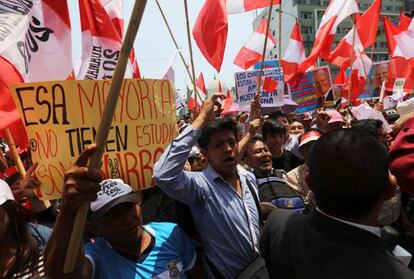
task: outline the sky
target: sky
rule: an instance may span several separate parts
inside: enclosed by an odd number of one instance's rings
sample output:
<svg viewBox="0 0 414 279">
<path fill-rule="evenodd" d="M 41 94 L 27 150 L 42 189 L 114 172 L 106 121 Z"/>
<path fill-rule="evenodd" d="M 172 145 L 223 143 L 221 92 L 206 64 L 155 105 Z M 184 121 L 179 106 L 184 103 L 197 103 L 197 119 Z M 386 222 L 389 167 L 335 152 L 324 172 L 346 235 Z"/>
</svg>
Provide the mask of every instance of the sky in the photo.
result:
<svg viewBox="0 0 414 279">
<path fill-rule="evenodd" d="M 146 78 L 161 78 L 166 69 L 168 63 L 175 50 L 175 47 L 156 4 L 155 0 L 148 0 L 144 14 L 134 45 L 141 73 Z M 192 38 L 192 46 L 194 59 L 196 78 L 202 71 L 206 84 L 215 77 L 223 80 L 230 86 L 234 84 L 234 73 L 243 70 L 233 64 L 234 59 L 239 50 L 247 39 L 252 31 L 252 24 L 255 12 L 249 12 L 229 16 L 229 27 L 226 50 L 222 67 L 221 72 L 217 73 L 215 69 L 207 62 L 199 50 L 194 40 Z M 190 63 L 184 8 L 184 0 L 158 0 L 164 12 L 178 44 L 181 48 L 183 54 L 188 64 Z M 75 63 L 79 63 L 81 55 L 81 39 L 78 0 L 68 0 L 71 19 L 72 31 L 72 50 Z M 175 84 L 177 89 L 184 90 L 186 85 L 190 80 L 182 62 L 178 55 L 173 66 L 175 73 Z M 188 4 L 190 24 L 191 31 L 203 4 L 205 0 L 188 0 Z M 124 0 L 124 9 L 125 31 L 134 5 L 134 0 Z"/>
</svg>

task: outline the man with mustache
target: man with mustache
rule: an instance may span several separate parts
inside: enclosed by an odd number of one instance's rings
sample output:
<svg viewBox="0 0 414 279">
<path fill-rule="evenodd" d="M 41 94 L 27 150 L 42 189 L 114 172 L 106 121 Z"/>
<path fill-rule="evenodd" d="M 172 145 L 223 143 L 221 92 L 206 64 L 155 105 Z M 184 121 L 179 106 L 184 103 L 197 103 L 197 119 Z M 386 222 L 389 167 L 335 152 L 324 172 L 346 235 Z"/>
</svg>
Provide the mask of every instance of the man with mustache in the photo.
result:
<svg viewBox="0 0 414 279">
<path fill-rule="evenodd" d="M 198 117 L 170 144 L 154 167 L 153 181 L 169 196 L 188 205 L 194 218 L 196 228 L 202 239 L 205 256 L 205 262 L 208 278 L 235 278 L 251 263 L 259 257 L 259 214 L 253 195 L 257 195 L 257 189 L 255 177 L 252 173 L 248 172 L 238 164 L 237 123 L 230 119 L 215 119 L 214 106 L 219 98 L 224 98 L 223 94 L 218 93 L 211 96 L 205 103 Z M 208 160 L 208 165 L 202 172 L 188 172 L 183 170 L 184 165 L 192 146 L 196 144 L 197 140 L 202 152 Z"/>
</svg>

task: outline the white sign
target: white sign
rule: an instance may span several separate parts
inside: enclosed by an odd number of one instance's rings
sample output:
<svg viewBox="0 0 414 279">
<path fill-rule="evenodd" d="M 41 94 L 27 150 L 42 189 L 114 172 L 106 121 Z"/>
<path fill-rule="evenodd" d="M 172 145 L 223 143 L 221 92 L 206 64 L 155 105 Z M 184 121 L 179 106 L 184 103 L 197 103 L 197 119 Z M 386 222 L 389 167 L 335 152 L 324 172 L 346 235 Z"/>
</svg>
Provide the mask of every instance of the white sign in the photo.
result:
<svg viewBox="0 0 414 279">
<path fill-rule="evenodd" d="M 247 71 L 235 73 L 235 77 L 236 85 L 238 96 L 238 103 L 241 111 L 250 111 L 250 104 L 254 97 L 257 92 L 258 77 L 260 70 L 255 70 L 253 71 Z M 261 92 L 261 96 L 260 101 L 262 107 L 278 107 L 283 106 L 284 102 L 284 81 L 283 72 L 281 68 L 272 68 L 270 69 L 264 69 L 262 79 L 262 87 L 265 78 L 268 77 L 278 82 L 277 87 L 275 91 L 271 93 L 264 91 Z"/>
</svg>

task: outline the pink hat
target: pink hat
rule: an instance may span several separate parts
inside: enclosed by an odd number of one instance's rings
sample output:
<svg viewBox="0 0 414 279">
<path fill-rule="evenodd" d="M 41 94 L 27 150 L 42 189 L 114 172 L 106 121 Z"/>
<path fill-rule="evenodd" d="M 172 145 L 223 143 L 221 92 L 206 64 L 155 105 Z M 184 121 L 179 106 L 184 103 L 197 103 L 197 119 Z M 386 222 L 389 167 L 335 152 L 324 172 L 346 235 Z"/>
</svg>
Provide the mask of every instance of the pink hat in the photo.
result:
<svg viewBox="0 0 414 279">
<path fill-rule="evenodd" d="M 333 123 L 340 122 L 345 123 L 345 121 L 341 114 L 337 111 L 328 111 L 329 116 L 330 114 L 330 118 L 328 122 L 329 123 Z"/>
<path fill-rule="evenodd" d="M 301 147 L 310 142 L 318 140 L 322 135 L 322 133 L 316 130 L 311 130 L 307 132 L 306 132 L 300 136 L 300 142 L 299 147 Z"/>
</svg>

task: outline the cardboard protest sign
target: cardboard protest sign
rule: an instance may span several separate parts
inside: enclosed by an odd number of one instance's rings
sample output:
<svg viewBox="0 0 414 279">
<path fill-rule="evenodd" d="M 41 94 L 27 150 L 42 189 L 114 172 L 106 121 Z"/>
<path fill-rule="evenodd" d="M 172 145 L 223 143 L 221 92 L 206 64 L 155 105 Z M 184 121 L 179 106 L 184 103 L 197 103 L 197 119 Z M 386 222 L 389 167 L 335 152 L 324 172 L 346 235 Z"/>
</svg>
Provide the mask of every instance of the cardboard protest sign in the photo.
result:
<svg viewBox="0 0 414 279">
<path fill-rule="evenodd" d="M 260 70 L 255 70 L 253 71 L 248 71 L 235 73 L 236 88 L 238 95 L 238 102 L 240 111 L 250 111 L 250 104 L 254 97 L 257 92 L 258 77 Z M 262 86 L 265 78 L 268 77 L 277 82 L 277 89 L 273 93 L 269 93 L 265 91 L 261 92 L 260 102 L 262 107 L 276 107 L 283 106 L 284 102 L 284 81 L 283 73 L 281 68 L 274 68 L 270 69 L 264 69 L 262 79 Z"/>
<path fill-rule="evenodd" d="M 41 183 L 41 188 L 38 194 L 41 199 L 46 200 L 59 198 L 62 192 L 63 180 L 65 173 L 83 150 L 85 146 L 92 143 L 96 134 L 110 85 L 110 81 L 77 80 L 20 84 L 11 87 L 13 97 L 26 129 L 33 160 L 40 164 L 35 172 Z M 166 147 L 176 135 L 176 98 L 173 87 L 170 81 L 162 80 L 124 80 L 120 97 L 106 144 L 101 170 L 106 178 L 121 178 L 135 189 L 140 189 L 152 186 L 152 168 Z"/>
<path fill-rule="evenodd" d="M 299 114 L 315 110 L 322 107 L 322 91 L 335 98 L 332 85 L 331 80 L 330 72 L 328 67 L 325 66 L 311 71 L 306 72 L 296 86 L 293 87 L 289 86 L 291 98 L 294 102 L 298 104 L 295 112 Z M 318 85 L 316 84 L 318 81 Z"/>
<path fill-rule="evenodd" d="M 359 99 L 379 99 L 381 90 L 382 82 L 387 81 L 388 75 L 388 65 L 389 61 L 382 61 L 378 62 L 374 62 L 369 73 L 368 74 L 368 78 L 366 82 L 366 86 L 359 97 Z M 347 71 L 347 76 L 349 76 L 349 68 Z"/>
</svg>

